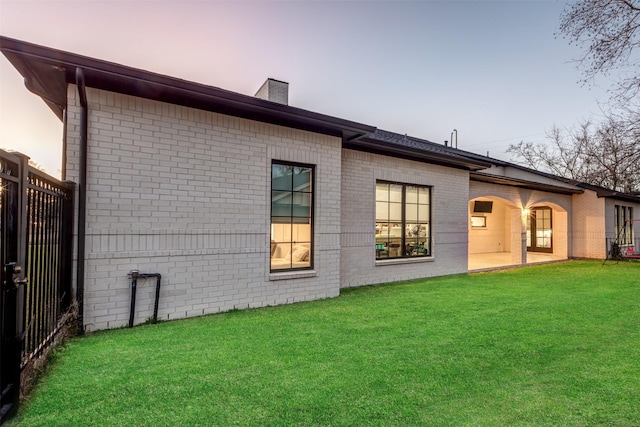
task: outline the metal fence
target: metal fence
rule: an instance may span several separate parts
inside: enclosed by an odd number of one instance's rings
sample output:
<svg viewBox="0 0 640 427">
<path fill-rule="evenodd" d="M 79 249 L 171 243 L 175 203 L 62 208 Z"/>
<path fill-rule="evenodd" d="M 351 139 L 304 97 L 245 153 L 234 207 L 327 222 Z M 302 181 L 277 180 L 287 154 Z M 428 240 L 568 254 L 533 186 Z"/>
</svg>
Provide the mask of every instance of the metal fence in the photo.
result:
<svg viewBox="0 0 640 427">
<path fill-rule="evenodd" d="M 2 393 L 0 405 L 0 422 L 14 412 L 19 394 L 20 372 L 33 359 L 40 355 L 53 341 L 61 326 L 60 319 L 71 303 L 71 282 L 74 184 L 61 182 L 29 165 L 27 156 L 0 150 L 0 228 L 2 232 L 0 242 L 0 260 L 2 264 L 2 291 L 0 295 L 1 342 L 0 359 L 2 366 L 0 373 L 0 389 Z"/>
<path fill-rule="evenodd" d="M 32 168 L 28 173 L 27 192 L 27 247 L 26 274 L 29 280 L 25 297 L 25 334 L 22 351 L 22 365 L 38 355 L 48 345 L 59 329 L 58 321 L 71 302 L 71 281 L 73 213 L 72 197 L 74 185 L 60 182 Z"/>
</svg>

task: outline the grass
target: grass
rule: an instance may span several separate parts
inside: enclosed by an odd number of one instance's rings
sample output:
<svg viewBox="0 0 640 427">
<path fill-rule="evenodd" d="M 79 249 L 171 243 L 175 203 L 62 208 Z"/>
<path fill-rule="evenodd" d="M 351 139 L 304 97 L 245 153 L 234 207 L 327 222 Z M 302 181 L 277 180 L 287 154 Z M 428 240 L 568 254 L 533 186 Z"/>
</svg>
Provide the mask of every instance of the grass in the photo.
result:
<svg viewBox="0 0 640 427">
<path fill-rule="evenodd" d="M 577 261 L 500 272 L 447 277 L 346 290 L 336 299 L 238 312 L 98 333 L 73 340 L 54 356 L 51 367 L 14 422 L 22 426 L 131 426 L 270 425 L 274 426 L 431 425 L 536 425 L 603 425 L 636 426 L 640 424 L 640 263 L 602 264 L 598 262 Z"/>
</svg>

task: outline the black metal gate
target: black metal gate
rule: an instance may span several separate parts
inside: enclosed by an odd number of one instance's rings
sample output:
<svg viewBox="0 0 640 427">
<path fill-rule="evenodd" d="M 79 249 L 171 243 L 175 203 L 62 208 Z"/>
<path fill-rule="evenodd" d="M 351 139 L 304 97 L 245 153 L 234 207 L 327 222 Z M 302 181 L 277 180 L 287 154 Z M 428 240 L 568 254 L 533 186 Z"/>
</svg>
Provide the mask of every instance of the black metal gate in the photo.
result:
<svg viewBox="0 0 640 427">
<path fill-rule="evenodd" d="M 2 262 L 2 288 L 0 294 L 1 324 L 0 373 L 1 405 L 0 410 L 0 422 L 11 416 L 17 408 L 20 384 L 21 338 L 24 323 L 19 308 L 24 285 L 20 286 L 15 280 L 16 266 L 18 271 L 24 262 L 24 255 L 19 243 L 21 216 L 24 216 L 24 202 L 20 200 L 20 181 L 26 171 L 21 167 L 24 162 L 18 157 L 3 152 L 0 161 L 0 227 L 2 234 L 0 249 L 0 258 Z"/>
<path fill-rule="evenodd" d="M 28 157 L 17 153 L 10 153 L 0 150 L 0 260 L 2 268 L 0 299 L 0 343 L 0 424 L 16 412 L 20 389 L 20 374 L 23 367 L 50 345 L 60 328 L 60 319 L 71 302 L 71 281 L 73 210 L 72 198 L 74 187 L 72 183 L 63 183 L 28 165 Z"/>
</svg>

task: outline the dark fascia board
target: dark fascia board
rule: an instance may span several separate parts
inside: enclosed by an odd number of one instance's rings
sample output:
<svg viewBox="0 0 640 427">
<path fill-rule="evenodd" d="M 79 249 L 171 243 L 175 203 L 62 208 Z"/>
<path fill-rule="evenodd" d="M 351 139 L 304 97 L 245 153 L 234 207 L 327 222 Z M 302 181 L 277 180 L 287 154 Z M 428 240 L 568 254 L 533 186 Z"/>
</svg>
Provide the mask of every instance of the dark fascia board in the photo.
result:
<svg viewBox="0 0 640 427">
<path fill-rule="evenodd" d="M 0 36 L 0 50 L 24 77 L 28 89 L 40 96 L 61 119 L 66 103 L 66 84 L 75 82 L 76 68 L 83 68 L 86 86 L 198 109 L 340 137 L 344 140 L 353 140 L 373 132 L 375 127 L 268 101 L 218 88 L 146 71 Z"/>
<path fill-rule="evenodd" d="M 558 181 L 595 192 L 598 198 L 604 197 L 635 203 L 640 203 L 640 196 L 612 190 L 599 186 L 583 182 L 577 181 L 573 179 L 565 178 L 545 172 L 541 172 L 527 167 L 515 164 L 511 164 L 508 166 L 518 169 L 537 174 L 541 176 L 557 180 Z"/>
<path fill-rule="evenodd" d="M 598 186 L 586 183 L 578 183 L 577 186 L 588 190 L 596 192 L 597 198 L 602 198 L 602 197 L 634 203 L 640 204 L 640 195 L 637 195 L 610 190 L 603 187 Z"/>
<path fill-rule="evenodd" d="M 539 171 L 525 166 L 510 162 L 486 156 L 481 155 L 463 150 L 448 147 L 453 150 L 461 156 L 477 160 L 483 160 L 493 166 L 508 167 L 524 171 L 543 177 L 569 184 L 577 186 L 578 182 L 574 180 L 572 180 L 548 173 Z"/>
<path fill-rule="evenodd" d="M 350 149 L 406 159 L 472 171 L 482 170 L 490 167 L 491 164 L 472 160 L 459 156 L 449 155 L 445 153 L 438 153 L 400 145 L 365 137 L 343 143 L 343 147 Z"/>
<path fill-rule="evenodd" d="M 595 185 L 582 182 L 572 179 L 566 178 L 546 172 L 542 172 L 525 166 L 497 159 L 486 157 L 482 157 L 479 155 L 461 150 L 460 155 L 471 158 L 482 158 L 496 166 L 510 167 L 516 169 L 524 171 L 571 185 L 596 192 L 598 198 L 605 197 L 635 203 L 640 203 L 640 195 L 636 195 L 622 192 L 619 192 Z"/>
<path fill-rule="evenodd" d="M 472 172 L 470 175 L 470 180 L 475 181 L 508 186 L 555 193 L 569 195 L 576 194 L 580 194 L 584 192 L 584 190 L 578 189 L 574 189 L 547 184 L 540 183 L 524 180 L 476 172 Z"/>
<path fill-rule="evenodd" d="M 509 162 L 486 156 L 474 153 L 464 150 L 456 148 L 450 147 L 443 148 L 458 155 L 476 161 L 483 162 L 489 165 L 488 167 L 493 166 L 511 166 L 515 165 Z"/>
</svg>

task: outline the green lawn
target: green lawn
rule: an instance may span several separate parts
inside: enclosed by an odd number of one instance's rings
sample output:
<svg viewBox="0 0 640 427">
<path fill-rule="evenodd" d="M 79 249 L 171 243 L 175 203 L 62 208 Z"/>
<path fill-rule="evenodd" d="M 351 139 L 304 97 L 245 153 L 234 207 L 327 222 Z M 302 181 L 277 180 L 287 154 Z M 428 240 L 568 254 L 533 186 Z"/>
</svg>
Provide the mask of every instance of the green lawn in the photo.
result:
<svg viewBox="0 0 640 427">
<path fill-rule="evenodd" d="M 242 425 L 259 426 L 445 425 L 462 426 L 549 425 L 588 426 L 597 425 L 640 426 L 640 263 L 609 263 L 576 261 L 501 272 L 446 277 L 347 290 L 335 299 L 224 314 L 99 333 L 75 339 L 55 355 L 51 367 L 16 420 L 20 426 L 160 426 Z"/>
</svg>

